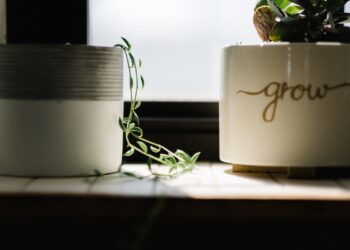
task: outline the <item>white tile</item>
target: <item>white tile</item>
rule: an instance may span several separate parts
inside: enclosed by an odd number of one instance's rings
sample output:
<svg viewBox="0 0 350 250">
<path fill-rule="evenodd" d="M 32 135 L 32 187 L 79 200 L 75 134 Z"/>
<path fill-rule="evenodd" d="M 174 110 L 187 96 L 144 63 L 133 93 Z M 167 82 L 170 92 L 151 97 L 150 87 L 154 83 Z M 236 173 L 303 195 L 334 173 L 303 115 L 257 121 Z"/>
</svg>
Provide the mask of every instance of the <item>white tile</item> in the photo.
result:
<svg viewBox="0 0 350 250">
<path fill-rule="evenodd" d="M 82 194 L 87 192 L 89 188 L 90 184 L 85 178 L 39 178 L 32 182 L 26 187 L 25 191 L 30 193 L 47 194 L 53 193 L 74 194 Z"/>
<path fill-rule="evenodd" d="M 232 172 L 232 166 L 227 164 L 213 164 L 212 167 L 213 177 L 215 181 L 217 186 L 253 186 L 258 185 L 260 186 L 265 185 L 276 184 L 274 180 L 270 176 L 269 174 L 263 173 L 238 173 Z"/>
<path fill-rule="evenodd" d="M 263 199 L 272 199 L 276 198 L 281 197 L 282 191 L 280 186 L 275 184 L 270 184 L 272 185 L 264 185 L 263 187 L 259 186 L 222 186 L 218 188 L 218 197 L 222 199 L 256 199 L 260 200 Z"/>
<path fill-rule="evenodd" d="M 29 178 L 25 178 L 11 177 L 0 176 L 0 193 L 18 192 L 23 190 L 33 179 Z"/>
<path fill-rule="evenodd" d="M 150 170 L 149 172 L 148 168 L 146 164 L 125 164 L 122 166 L 122 170 L 134 173 L 138 175 L 145 176 L 149 176 L 150 174 Z M 155 167 L 158 165 L 154 164 L 154 168 Z"/>
<path fill-rule="evenodd" d="M 121 196 L 139 196 L 137 197 L 151 196 L 156 194 L 156 188 L 157 182 L 153 180 L 147 179 L 141 180 L 133 178 L 127 177 L 122 177 L 119 175 L 115 175 L 111 176 L 101 177 L 97 182 L 93 183 L 89 190 L 89 194 L 103 194 Z"/>
<path fill-rule="evenodd" d="M 208 187 L 202 186 L 204 187 L 183 187 L 180 189 L 181 193 L 184 197 L 188 197 L 198 199 L 215 199 L 219 197 L 219 191 L 217 187 L 213 186 Z"/>
<path fill-rule="evenodd" d="M 182 175 L 175 178 L 170 179 L 160 180 L 166 185 L 176 187 L 195 187 L 210 186 L 214 186 L 215 184 L 212 174 L 211 167 L 209 166 L 202 166 L 197 168 L 196 168 L 191 172 L 185 173 Z"/>
<path fill-rule="evenodd" d="M 289 179 L 286 175 L 282 174 L 272 174 L 272 175 L 277 181 L 279 183 L 282 185 L 292 187 L 302 187 L 307 188 L 305 187 L 322 188 L 337 188 L 340 186 L 333 180 L 328 180 L 308 179 Z"/>
</svg>

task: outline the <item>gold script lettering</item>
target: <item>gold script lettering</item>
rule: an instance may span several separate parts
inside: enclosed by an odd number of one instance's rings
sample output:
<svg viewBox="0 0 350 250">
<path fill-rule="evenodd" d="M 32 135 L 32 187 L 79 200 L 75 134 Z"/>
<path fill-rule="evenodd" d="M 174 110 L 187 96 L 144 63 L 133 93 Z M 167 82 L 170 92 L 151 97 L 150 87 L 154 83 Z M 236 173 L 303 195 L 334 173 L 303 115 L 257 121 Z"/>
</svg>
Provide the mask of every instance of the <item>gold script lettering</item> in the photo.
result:
<svg viewBox="0 0 350 250">
<path fill-rule="evenodd" d="M 322 86 L 314 87 L 311 84 L 306 86 L 301 84 L 290 86 L 285 82 L 281 83 L 277 82 L 272 82 L 267 85 L 261 90 L 256 92 L 253 92 L 241 90 L 238 91 L 237 94 L 243 94 L 256 96 L 261 95 L 271 98 L 270 101 L 264 109 L 262 116 L 264 121 L 268 122 L 272 122 L 276 115 L 277 108 L 279 101 L 284 99 L 289 91 L 289 97 L 294 101 L 298 101 L 305 97 L 312 101 L 318 99 L 324 99 L 330 91 L 345 87 L 350 87 L 350 83 L 343 83 L 333 86 L 329 86 L 326 84 Z"/>
</svg>

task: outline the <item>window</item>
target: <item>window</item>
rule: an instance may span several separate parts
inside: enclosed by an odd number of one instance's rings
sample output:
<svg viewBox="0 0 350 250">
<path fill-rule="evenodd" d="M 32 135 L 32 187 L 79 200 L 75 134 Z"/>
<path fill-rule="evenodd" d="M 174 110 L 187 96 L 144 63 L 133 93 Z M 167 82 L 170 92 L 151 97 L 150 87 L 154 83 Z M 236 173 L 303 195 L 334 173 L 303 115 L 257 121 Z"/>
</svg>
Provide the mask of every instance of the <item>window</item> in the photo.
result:
<svg viewBox="0 0 350 250">
<path fill-rule="evenodd" d="M 143 95 L 144 102 L 141 108 L 141 121 L 147 137 L 173 149 L 181 148 L 190 153 L 202 151 L 200 160 L 211 161 L 218 160 L 218 107 L 220 55 L 220 47 L 237 42 L 254 43 L 259 41 L 252 23 L 252 9 L 256 0 L 90 0 L 62 0 L 54 3 L 46 0 L 7 0 L 7 42 L 12 43 L 60 43 L 85 44 L 87 40 L 92 45 L 110 46 L 120 41 L 120 36 L 125 36 L 135 45 L 137 54 L 143 61 L 142 73 L 145 77 L 147 85 Z"/>
<path fill-rule="evenodd" d="M 147 86 L 144 90 L 142 96 L 143 100 L 162 101 L 217 101 L 219 96 L 220 50 L 222 46 L 238 42 L 251 43 L 260 42 L 252 23 L 252 11 L 257 0 L 126 0 L 89 0 L 89 7 L 88 44 L 110 46 L 120 41 L 120 36 L 126 36 L 136 47 L 136 55 L 143 59 L 144 66 L 142 70 L 145 77 Z M 125 98 L 128 99 L 128 92 L 125 90 Z"/>
</svg>

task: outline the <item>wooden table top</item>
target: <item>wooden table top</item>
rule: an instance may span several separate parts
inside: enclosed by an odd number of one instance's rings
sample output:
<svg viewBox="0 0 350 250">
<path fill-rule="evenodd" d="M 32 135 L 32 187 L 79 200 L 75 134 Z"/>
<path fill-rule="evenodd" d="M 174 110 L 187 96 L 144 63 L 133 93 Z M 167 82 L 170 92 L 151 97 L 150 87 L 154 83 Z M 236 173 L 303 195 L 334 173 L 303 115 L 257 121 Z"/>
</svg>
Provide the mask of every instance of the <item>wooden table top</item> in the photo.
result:
<svg viewBox="0 0 350 250">
<path fill-rule="evenodd" d="M 288 217 L 313 216 L 323 218 L 350 218 L 350 178 L 314 180 L 292 180 L 282 173 L 232 173 L 230 165 L 219 163 L 199 163 L 198 167 L 192 172 L 174 179 L 160 180 L 155 181 L 149 179 L 139 180 L 114 174 L 88 180 L 84 178 L 34 178 L 0 177 L 0 216 L 29 214 L 41 216 L 52 215 L 79 214 L 107 216 L 142 216 L 145 207 L 151 207 L 158 201 L 166 201 L 168 205 L 167 215 L 172 216 L 210 217 L 225 216 L 242 218 L 246 217 L 273 218 L 284 216 Z M 148 175 L 147 169 L 145 165 L 132 164 L 122 166 L 126 170 Z M 165 171 L 164 167 L 160 167 L 161 170 Z"/>
</svg>

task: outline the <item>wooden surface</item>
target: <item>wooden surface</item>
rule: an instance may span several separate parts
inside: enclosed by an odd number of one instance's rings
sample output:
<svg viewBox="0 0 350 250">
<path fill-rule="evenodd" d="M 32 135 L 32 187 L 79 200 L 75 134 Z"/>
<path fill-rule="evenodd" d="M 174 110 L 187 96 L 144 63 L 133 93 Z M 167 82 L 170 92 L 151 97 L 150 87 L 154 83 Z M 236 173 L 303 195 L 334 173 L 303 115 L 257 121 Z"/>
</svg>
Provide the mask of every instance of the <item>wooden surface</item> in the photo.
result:
<svg viewBox="0 0 350 250">
<path fill-rule="evenodd" d="M 308 216 L 308 210 L 316 209 L 319 217 L 325 216 L 332 218 L 350 217 L 350 178 L 312 180 L 290 180 L 285 173 L 233 173 L 231 165 L 218 163 L 200 163 L 195 171 L 173 179 L 153 181 L 148 179 L 140 180 L 112 175 L 89 179 L 81 178 L 30 178 L 0 177 L 0 216 L 24 214 L 24 210 L 28 215 L 77 214 L 95 214 L 102 210 L 104 216 L 142 216 L 143 206 L 150 207 L 156 201 L 161 199 L 166 200 L 170 208 L 177 207 L 176 213 L 170 209 L 168 215 L 204 217 L 220 216 L 255 217 L 271 218 L 281 216 Z M 145 165 L 125 165 L 124 169 L 144 175 L 149 174 Z M 160 171 L 166 171 L 165 167 L 159 167 Z"/>
<path fill-rule="evenodd" d="M 146 249 L 152 250 L 165 249 L 195 249 L 258 249 L 265 246 L 272 249 L 300 249 L 348 249 L 347 231 L 342 229 L 350 224 L 350 179 L 346 178 L 315 180 L 290 180 L 284 173 L 232 173 L 232 165 L 201 163 L 195 171 L 182 176 L 176 179 L 155 181 L 149 180 L 138 180 L 110 175 L 88 181 L 83 178 L 41 178 L 37 179 L 27 178 L 0 177 L 0 218 L 1 250 L 14 249 Z M 125 169 L 147 175 L 146 167 L 142 165 L 125 165 Z M 180 231 L 182 236 L 174 238 Z"/>
<path fill-rule="evenodd" d="M 199 199 L 223 199 L 234 200 L 241 199 L 264 200 L 338 200 L 343 201 L 350 200 L 350 178 L 345 178 L 314 180 L 290 180 L 285 173 L 236 173 L 232 172 L 232 167 L 228 164 L 214 163 L 199 163 L 198 167 L 191 173 L 186 174 L 174 179 L 166 179 L 154 181 L 149 179 L 139 180 L 127 177 L 121 177 L 116 174 L 108 175 L 97 178 L 25 178 L 0 176 L 0 197 L 6 195 L 48 195 L 53 196 L 57 195 L 78 196 L 108 196 L 117 198 L 122 197 L 134 197 L 155 198 L 159 197 L 174 198 Z M 141 175 L 147 175 L 148 171 L 145 165 L 132 164 L 134 165 L 124 165 L 123 169 L 137 173 Z M 166 167 L 157 167 L 162 172 L 166 172 Z"/>
</svg>

